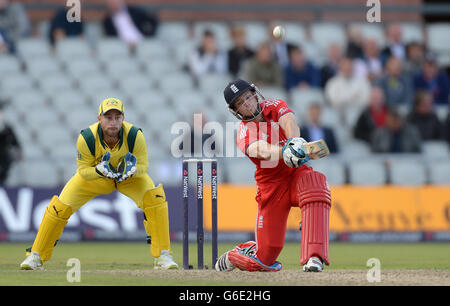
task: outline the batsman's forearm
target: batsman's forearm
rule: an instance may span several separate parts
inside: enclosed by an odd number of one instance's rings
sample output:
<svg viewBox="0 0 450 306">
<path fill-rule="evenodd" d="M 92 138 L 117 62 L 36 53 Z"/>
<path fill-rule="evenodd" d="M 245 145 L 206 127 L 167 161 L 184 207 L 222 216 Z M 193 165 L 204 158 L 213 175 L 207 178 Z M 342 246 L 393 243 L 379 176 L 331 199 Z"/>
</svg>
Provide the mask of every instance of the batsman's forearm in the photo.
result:
<svg viewBox="0 0 450 306">
<path fill-rule="evenodd" d="M 282 158 L 282 147 L 275 145 L 270 144 L 264 141 L 259 141 L 249 146 L 247 152 L 250 157 L 254 157 L 259 159 L 268 160 L 278 160 Z"/>
<path fill-rule="evenodd" d="M 300 129 L 296 123 L 297 122 L 293 122 L 289 121 L 284 130 L 286 136 L 289 140 L 289 138 L 300 137 Z"/>
</svg>

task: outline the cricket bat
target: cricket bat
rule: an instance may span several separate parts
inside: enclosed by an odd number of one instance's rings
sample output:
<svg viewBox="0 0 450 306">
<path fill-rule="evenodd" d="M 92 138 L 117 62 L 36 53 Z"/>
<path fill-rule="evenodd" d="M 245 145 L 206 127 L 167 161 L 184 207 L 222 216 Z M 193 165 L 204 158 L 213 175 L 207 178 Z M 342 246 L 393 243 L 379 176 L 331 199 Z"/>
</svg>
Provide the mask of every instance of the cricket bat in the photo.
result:
<svg viewBox="0 0 450 306">
<path fill-rule="evenodd" d="M 306 149 L 306 153 L 309 157 L 311 159 L 319 159 L 328 156 L 330 153 L 329 149 L 326 143 L 323 139 L 321 139 L 316 141 L 305 143 L 304 146 Z"/>
</svg>

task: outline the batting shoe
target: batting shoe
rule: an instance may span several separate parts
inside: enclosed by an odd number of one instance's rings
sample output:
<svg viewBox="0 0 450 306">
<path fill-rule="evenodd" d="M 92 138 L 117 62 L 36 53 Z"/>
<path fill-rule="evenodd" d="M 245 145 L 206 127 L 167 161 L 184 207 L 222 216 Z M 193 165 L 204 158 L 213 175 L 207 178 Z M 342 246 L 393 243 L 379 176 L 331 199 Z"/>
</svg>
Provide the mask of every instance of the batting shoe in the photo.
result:
<svg viewBox="0 0 450 306">
<path fill-rule="evenodd" d="M 313 256 L 308 261 L 303 267 L 303 271 L 306 272 L 322 272 L 324 269 L 324 267 L 321 260 L 317 257 Z"/>
<path fill-rule="evenodd" d="M 215 270 L 221 272 L 228 272 L 234 270 L 236 267 L 229 261 L 228 256 L 229 251 L 226 252 L 220 256 L 215 265 Z"/>
<path fill-rule="evenodd" d="M 174 261 L 168 250 L 162 250 L 160 256 L 154 259 L 154 269 L 159 270 L 179 269 L 178 268 L 178 264 L 174 262 Z"/>
<path fill-rule="evenodd" d="M 43 270 L 43 263 L 40 257 L 40 254 L 36 252 L 30 252 L 32 253 L 28 256 L 26 258 L 21 264 L 20 267 L 21 270 Z"/>
</svg>

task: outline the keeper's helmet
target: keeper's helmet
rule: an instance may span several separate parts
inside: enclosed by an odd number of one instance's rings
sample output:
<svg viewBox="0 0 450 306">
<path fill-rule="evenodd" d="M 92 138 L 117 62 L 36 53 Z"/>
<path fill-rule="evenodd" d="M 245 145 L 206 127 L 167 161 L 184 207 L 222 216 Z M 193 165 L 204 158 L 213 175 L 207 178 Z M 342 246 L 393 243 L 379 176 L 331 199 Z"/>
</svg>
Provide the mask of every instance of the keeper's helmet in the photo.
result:
<svg viewBox="0 0 450 306">
<path fill-rule="evenodd" d="M 251 120 L 257 117 L 263 110 L 261 107 L 260 102 L 264 100 L 264 98 L 255 85 L 251 84 L 244 80 L 239 79 L 229 83 L 224 90 L 224 97 L 226 102 L 228 106 L 228 110 L 240 120 L 247 121 Z M 244 116 L 238 112 L 234 107 L 235 102 L 239 99 L 239 97 L 247 91 L 251 91 L 255 94 L 257 102 L 257 109 L 255 113 L 251 116 Z"/>
</svg>

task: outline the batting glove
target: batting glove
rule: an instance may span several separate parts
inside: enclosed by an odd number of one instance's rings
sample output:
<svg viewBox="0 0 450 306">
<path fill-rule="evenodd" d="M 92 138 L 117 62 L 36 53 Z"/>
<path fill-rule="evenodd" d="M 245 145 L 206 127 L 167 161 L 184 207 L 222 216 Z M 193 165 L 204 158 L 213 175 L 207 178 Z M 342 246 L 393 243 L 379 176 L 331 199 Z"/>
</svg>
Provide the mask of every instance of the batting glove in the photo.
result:
<svg viewBox="0 0 450 306">
<path fill-rule="evenodd" d="M 119 179 L 116 181 L 121 182 L 129 178 L 135 174 L 137 170 L 136 163 L 137 163 L 137 159 L 134 155 L 129 152 L 125 155 L 125 156 L 123 160 L 119 163 L 118 168 Z"/>
<path fill-rule="evenodd" d="M 304 152 L 306 151 L 303 144 L 307 142 L 303 138 L 299 137 L 295 137 L 287 140 L 286 144 L 282 147 L 282 156 L 284 161 L 287 166 L 292 167 L 298 167 L 304 164 L 309 160 L 309 156 Z"/>
<path fill-rule="evenodd" d="M 119 174 L 113 171 L 110 166 L 110 153 L 108 152 L 104 154 L 100 163 L 96 165 L 96 172 L 101 175 L 107 178 L 111 179 L 115 179 L 119 177 Z"/>
</svg>

